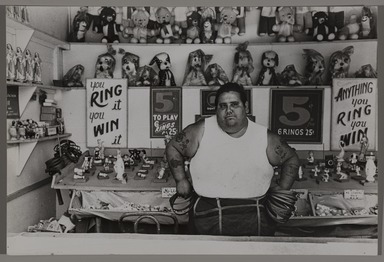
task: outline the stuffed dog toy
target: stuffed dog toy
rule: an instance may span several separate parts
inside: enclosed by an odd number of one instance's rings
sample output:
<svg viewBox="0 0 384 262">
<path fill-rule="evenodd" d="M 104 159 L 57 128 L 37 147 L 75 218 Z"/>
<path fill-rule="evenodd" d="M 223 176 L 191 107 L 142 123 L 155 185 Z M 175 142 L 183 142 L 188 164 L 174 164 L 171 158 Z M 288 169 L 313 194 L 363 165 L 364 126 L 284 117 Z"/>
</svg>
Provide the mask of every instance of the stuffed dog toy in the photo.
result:
<svg viewBox="0 0 384 262">
<path fill-rule="evenodd" d="M 334 52 L 331 56 L 329 62 L 329 67 L 328 67 L 332 81 L 333 78 L 344 78 L 348 77 L 348 73 L 350 65 L 351 59 L 350 55 L 351 56 L 354 52 L 354 48 L 353 46 L 349 46 L 343 49 L 344 50 Z"/>
<path fill-rule="evenodd" d="M 191 43 L 199 44 L 200 42 L 200 30 L 201 32 L 200 25 L 201 16 L 197 11 L 193 11 L 193 12 L 188 13 L 187 22 L 188 26 L 187 30 L 187 34 L 186 43 L 190 44 Z"/>
<path fill-rule="evenodd" d="M 279 57 L 277 53 L 273 51 L 267 51 L 263 53 L 261 61 L 262 65 L 262 68 L 260 72 L 257 80 L 256 85 L 261 86 L 274 85 L 278 85 L 278 81 L 277 76 L 275 70 L 279 63 Z"/>
<path fill-rule="evenodd" d="M 214 43 L 215 41 L 216 36 L 216 32 L 214 29 L 215 26 L 213 21 L 211 17 L 206 17 L 208 18 L 203 19 L 202 24 L 202 28 L 200 36 L 201 42 L 202 43 Z"/>
<path fill-rule="evenodd" d="M 64 75 L 63 80 L 63 86 L 68 87 L 83 87 L 83 84 L 81 80 L 84 72 L 84 66 L 80 65 L 82 64 L 78 64 L 74 66 Z"/>
<path fill-rule="evenodd" d="M 188 61 L 184 78 L 183 85 L 188 86 L 192 85 L 194 86 L 198 86 L 207 85 L 207 84 L 204 73 L 205 67 L 206 64 L 209 63 L 212 57 L 211 55 L 205 55 L 205 54 L 201 49 L 197 49 L 199 50 L 194 51 L 189 54 Z"/>
<path fill-rule="evenodd" d="M 363 65 L 359 70 L 355 72 L 355 77 L 358 78 L 377 78 L 377 73 L 374 69 L 371 64 L 365 64 L 367 65 Z"/>
<path fill-rule="evenodd" d="M 99 8 L 100 25 L 96 26 L 98 34 L 99 33 L 103 32 L 104 36 L 101 40 L 101 42 L 106 43 L 119 43 L 119 39 L 118 32 L 122 31 L 121 30 L 121 26 L 116 23 L 116 17 L 117 15 L 114 7 L 102 7 L 100 10 Z"/>
<path fill-rule="evenodd" d="M 70 37 L 69 41 L 76 42 L 84 42 L 85 40 L 85 35 L 89 28 L 90 28 L 91 22 L 91 18 L 90 14 L 87 13 L 87 8 L 85 7 L 81 7 L 74 18 L 73 23 L 73 31 Z"/>
<path fill-rule="evenodd" d="M 157 75 L 154 69 L 146 65 L 139 68 L 137 72 L 137 79 L 136 86 L 154 86 L 158 85 L 159 80 Z"/>
<path fill-rule="evenodd" d="M 355 40 L 359 38 L 360 26 L 360 25 L 357 21 L 357 15 L 354 14 L 350 16 L 350 19 L 349 23 L 342 28 L 340 30 L 338 37 L 340 40 L 344 40 L 348 39 Z"/>
<path fill-rule="evenodd" d="M 300 86 L 304 84 L 305 84 L 305 79 L 302 75 L 297 72 L 294 65 L 292 63 L 291 65 L 287 65 L 283 71 L 279 75 L 279 82 L 281 85 L 290 86 Z"/>
<path fill-rule="evenodd" d="M 304 75 L 307 79 L 306 84 L 309 85 L 323 85 L 324 83 L 322 77 L 325 71 L 325 62 L 324 58 L 321 54 L 316 51 L 312 49 L 303 49 L 304 52 L 303 56 L 306 60 L 305 74 Z"/>
<path fill-rule="evenodd" d="M 116 61 L 114 57 L 109 53 L 105 53 L 98 56 L 96 64 L 95 78 L 113 78 L 113 74 L 115 67 Z"/>
<path fill-rule="evenodd" d="M 172 15 L 171 11 L 166 7 L 159 7 L 156 11 L 156 18 L 157 22 L 159 25 L 160 29 L 159 33 L 160 37 L 157 38 L 156 42 L 160 44 L 161 43 L 169 44 L 170 43 L 174 41 L 174 39 L 178 39 L 179 37 L 178 33 L 180 29 L 180 27 L 176 25 L 174 25 L 174 18 Z"/>
<path fill-rule="evenodd" d="M 251 86 L 252 84 L 250 73 L 253 72 L 254 68 L 252 64 L 253 64 L 253 60 L 251 54 L 247 49 L 249 43 L 248 41 L 241 44 L 240 43 L 236 49 L 238 51 L 235 53 L 234 62 L 234 70 L 232 82 L 245 86 Z"/>
<path fill-rule="evenodd" d="M 210 86 L 217 86 L 222 85 L 228 82 L 229 82 L 229 80 L 225 72 L 220 65 L 219 65 L 215 63 L 208 66 L 205 72 L 205 75 L 207 83 Z"/>
<path fill-rule="evenodd" d="M 159 70 L 158 74 L 159 80 L 159 86 L 176 86 L 174 76 L 171 70 L 171 62 L 170 58 L 168 54 L 164 52 L 157 54 L 151 61 L 149 65 L 153 65 L 155 62 Z"/>
<path fill-rule="evenodd" d="M 140 60 L 138 56 L 129 52 L 125 52 L 125 53 L 122 59 L 122 78 L 124 78 L 128 79 L 128 86 L 134 86 L 136 85 L 137 77 L 137 71 L 139 67 L 139 60 Z"/>
</svg>

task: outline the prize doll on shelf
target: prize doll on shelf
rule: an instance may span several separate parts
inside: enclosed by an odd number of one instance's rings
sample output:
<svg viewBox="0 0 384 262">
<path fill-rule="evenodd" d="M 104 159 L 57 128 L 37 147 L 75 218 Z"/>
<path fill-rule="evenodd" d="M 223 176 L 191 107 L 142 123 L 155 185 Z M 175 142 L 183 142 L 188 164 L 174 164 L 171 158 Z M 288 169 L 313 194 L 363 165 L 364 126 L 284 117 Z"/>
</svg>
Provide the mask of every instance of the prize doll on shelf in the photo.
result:
<svg viewBox="0 0 384 262">
<path fill-rule="evenodd" d="M 241 44 L 240 43 L 236 49 L 238 51 L 235 53 L 234 62 L 234 70 L 232 82 L 239 84 L 243 86 L 251 86 L 252 84 L 250 73 L 254 71 L 252 55 L 251 54 L 247 49 L 249 43 L 248 41 Z"/>
</svg>

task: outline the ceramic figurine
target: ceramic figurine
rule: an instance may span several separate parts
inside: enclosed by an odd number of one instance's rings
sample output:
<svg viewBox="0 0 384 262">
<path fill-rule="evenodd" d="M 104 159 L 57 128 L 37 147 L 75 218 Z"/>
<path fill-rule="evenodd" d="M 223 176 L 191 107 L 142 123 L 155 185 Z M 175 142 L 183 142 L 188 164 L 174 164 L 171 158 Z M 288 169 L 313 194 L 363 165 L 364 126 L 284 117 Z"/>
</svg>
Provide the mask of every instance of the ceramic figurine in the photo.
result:
<svg viewBox="0 0 384 262">
<path fill-rule="evenodd" d="M 25 81 L 31 83 L 33 82 L 34 67 L 34 63 L 31 51 L 28 49 L 26 49 L 25 52 Z"/>
<path fill-rule="evenodd" d="M 26 130 L 24 125 L 20 124 L 18 127 L 18 130 L 19 140 L 25 140 L 26 138 Z"/>
<path fill-rule="evenodd" d="M 85 158 L 84 156 L 84 160 L 82 165 L 82 169 L 83 169 L 85 173 L 89 172 L 90 164 L 89 159 L 90 158 L 86 156 Z"/>
<path fill-rule="evenodd" d="M 12 121 L 12 124 L 10 128 L 9 127 L 10 140 L 17 140 L 17 134 L 16 121 Z"/>
<path fill-rule="evenodd" d="M 322 181 L 325 182 L 329 182 L 329 177 L 330 177 L 329 173 L 329 169 L 327 168 L 325 169 L 324 170 L 324 174 L 322 176 Z"/>
<path fill-rule="evenodd" d="M 374 162 L 375 158 L 375 157 L 371 151 L 370 155 L 367 155 L 366 158 L 366 164 L 365 168 L 366 180 L 368 182 L 375 182 L 375 178 L 374 177 L 376 174 L 376 168 L 377 168 Z"/>
<path fill-rule="evenodd" d="M 314 159 L 315 161 L 314 157 L 314 153 L 313 151 L 309 151 L 308 154 L 308 158 L 307 156 L 308 163 L 309 165 L 313 165 L 314 163 Z"/>
<path fill-rule="evenodd" d="M 351 165 L 351 169 L 354 170 L 356 169 L 356 165 L 358 160 L 357 158 L 357 154 L 356 153 L 352 153 L 349 159 L 349 161 Z"/>
<path fill-rule="evenodd" d="M 104 141 L 103 141 L 100 139 L 97 140 L 99 151 L 99 156 L 101 160 L 104 160 L 105 157 L 104 152 L 105 148 L 104 150 Z"/>
<path fill-rule="evenodd" d="M 314 169 L 311 170 L 315 173 L 312 175 L 315 177 L 317 177 L 319 172 L 321 171 L 319 167 L 319 165 L 316 165 Z"/>
<path fill-rule="evenodd" d="M 16 77 L 15 53 L 11 44 L 7 44 L 6 47 L 6 62 L 7 60 L 6 67 L 7 73 L 6 78 L 8 81 L 12 81 L 15 80 Z"/>
<path fill-rule="evenodd" d="M 34 59 L 33 58 L 34 64 L 34 73 L 33 82 L 38 84 L 42 84 L 42 70 L 41 65 L 42 61 L 40 57 L 39 53 L 35 52 Z"/>
<path fill-rule="evenodd" d="M 124 185 L 126 182 L 126 180 L 123 175 L 124 175 L 124 171 L 125 167 L 123 159 L 122 159 L 120 150 L 117 150 L 117 154 L 116 159 L 114 166 L 114 169 L 116 173 L 116 179 L 120 180 Z"/>
<path fill-rule="evenodd" d="M 336 173 L 339 177 L 338 176 L 338 180 L 345 180 L 349 177 L 348 176 L 346 173 L 342 172 L 342 165 L 340 164 L 338 164 L 336 169 Z"/>
<path fill-rule="evenodd" d="M 302 166 L 299 166 L 298 175 L 298 179 L 301 180 L 303 179 L 303 171 Z"/>
<path fill-rule="evenodd" d="M 365 155 L 368 149 L 369 145 L 369 141 L 367 136 L 365 134 L 360 141 L 360 150 L 358 159 L 359 161 L 364 162 L 365 160 Z"/>
<path fill-rule="evenodd" d="M 15 65 L 16 76 L 15 80 L 19 82 L 24 82 L 25 80 L 25 57 L 21 48 L 19 47 L 17 47 L 15 57 L 16 60 Z"/>
<path fill-rule="evenodd" d="M 339 147 L 341 150 L 340 152 L 336 157 L 337 162 L 344 162 L 345 150 L 344 151 L 345 143 L 345 142 L 341 140 L 339 142 Z"/>
<path fill-rule="evenodd" d="M 361 170 L 360 166 L 358 165 L 357 164 L 355 168 L 356 176 L 361 176 L 360 170 Z"/>
<path fill-rule="evenodd" d="M 143 155 L 142 158 L 144 163 L 147 164 L 154 165 L 155 163 L 155 161 L 154 160 L 150 160 L 146 155 L 146 151 L 144 150 L 142 150 Z"/>
</svg>

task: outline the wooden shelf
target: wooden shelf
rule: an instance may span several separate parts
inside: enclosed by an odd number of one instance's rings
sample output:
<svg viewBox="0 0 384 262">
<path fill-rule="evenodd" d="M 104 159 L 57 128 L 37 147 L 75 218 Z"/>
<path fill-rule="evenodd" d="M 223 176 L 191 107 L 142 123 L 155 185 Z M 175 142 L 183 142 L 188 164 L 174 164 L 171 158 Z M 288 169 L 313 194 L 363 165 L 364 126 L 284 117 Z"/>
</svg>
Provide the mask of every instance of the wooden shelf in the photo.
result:
<svg viewBox="0 0 384 262">
<path fill-rule="evenodd" d="M 44 141 L 57 139 L 64 138 L 68 137 L 72 135 L 71 133 L 65 133 L 61 135 L 56 135 L 52 136 L 44 137 L 38 139 L 34 139 L 16 140 L 7 140 L 7 144 L 14 144 L 29 143 L 40 142 Z"/>
<path fill-rule="evenodd" d="M 72 88 L 68 87 L 61 87 L 48 85 L 44 85 L 29 83 L 24 83 L 12 81 L 7 81 L 7 86 L 12 86 L 29 87 L 35 87 L 41 89 L 59 90 L 69 90 Z"/>
</svg>

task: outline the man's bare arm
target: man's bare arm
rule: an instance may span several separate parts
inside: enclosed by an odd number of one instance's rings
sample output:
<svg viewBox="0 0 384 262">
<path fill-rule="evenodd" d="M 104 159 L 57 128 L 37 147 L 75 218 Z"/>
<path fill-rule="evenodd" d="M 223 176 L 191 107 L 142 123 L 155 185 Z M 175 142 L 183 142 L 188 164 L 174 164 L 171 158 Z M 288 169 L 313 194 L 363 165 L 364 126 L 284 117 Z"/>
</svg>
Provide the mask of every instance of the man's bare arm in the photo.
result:
<svg viewBox="0 0 384 262">
<path fill-rule="evenodd" d="M 204 131 L 204 122 L 203 120 L 196 123 L 189 125 L 175 136 L 172 139 L 167 145 L 166 150 L 166 154 L 170 169 L 173 176 L 176 182 L 176 188 L 178 193 L 183 196 L 187 196 L 191 193 L 192 187 L 186 176 L 184 166 L 184 158 L 192 158 L 196 153 Z"/>
<path fill-rule="evenodd" d="M 282 171 L 279 183 L 279 188 L 284 189 L 290 189 L 295 181 L 298 174 L 299 164 L 299 159 L 294 149 L 287 144 L 281 137 L 269 131 L 268 132 L 268 139 L 267 156 L 269 161 L 271 165 L 276 166 L 281 166 Z"/>
</svg>

